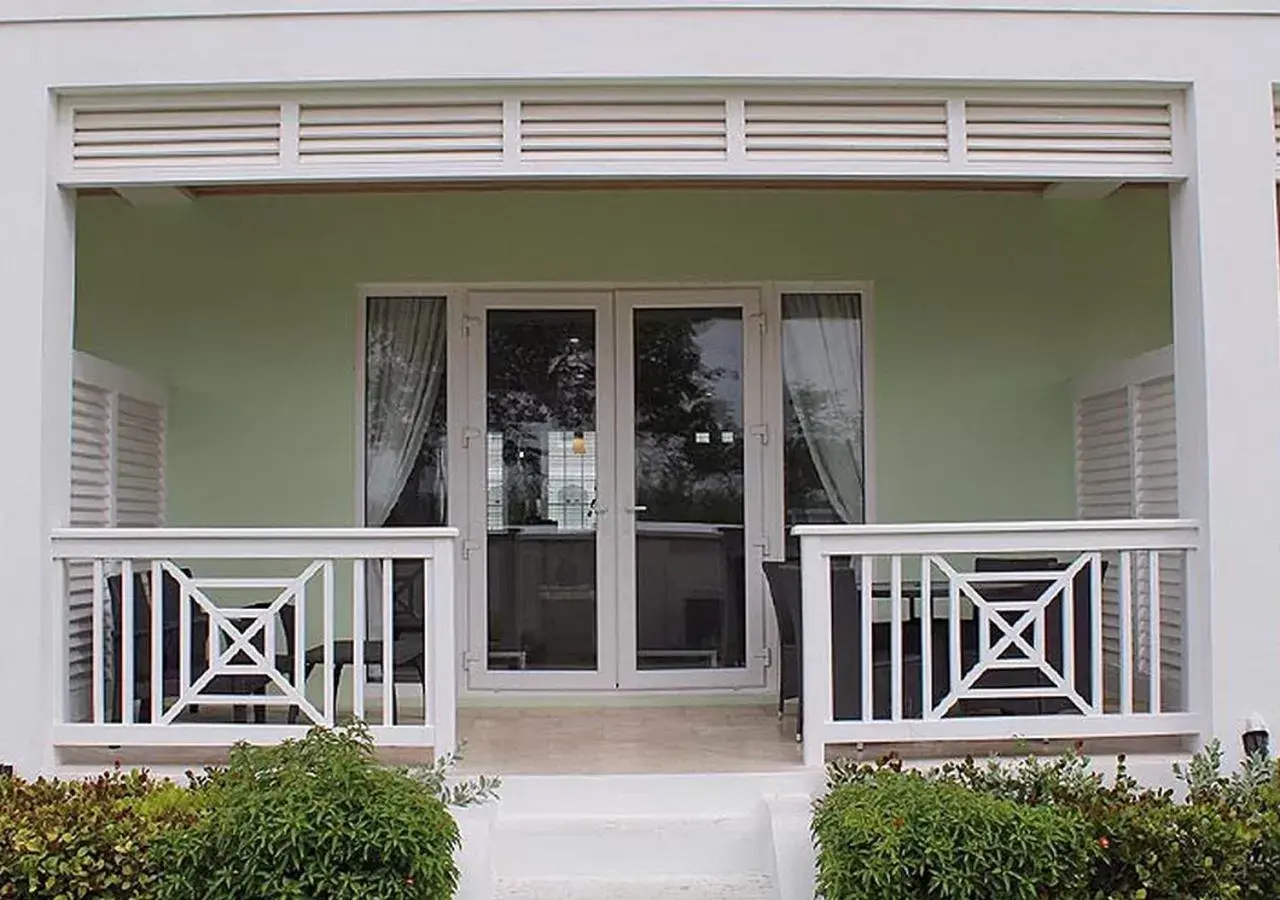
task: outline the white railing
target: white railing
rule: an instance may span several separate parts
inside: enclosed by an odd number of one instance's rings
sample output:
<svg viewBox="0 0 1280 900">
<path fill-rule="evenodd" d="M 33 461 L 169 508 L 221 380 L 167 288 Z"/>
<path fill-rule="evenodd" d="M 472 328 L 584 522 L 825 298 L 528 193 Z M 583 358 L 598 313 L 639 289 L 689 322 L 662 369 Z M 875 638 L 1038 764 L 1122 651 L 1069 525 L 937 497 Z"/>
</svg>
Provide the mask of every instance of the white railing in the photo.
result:
<svg viewBox="0 0 1280 900">
<path fill-rule="evenodd" d="M 1118 520 L 1033 523 L 796 527 L 800 542 L 804 752 L 807 765 L 821 765 L 827 744 L 882 742 L 1191 735 L 1201 725 L 1187 704 L 1190 633 L 1185 586 L 1186 562 L 1198 545 L 1198 526 L 1186 520 Z"/>
<path fill-rule="evenodd" d="M 313 725 L 333 725 L 353 717 L 367 722 L 378 745 L 454 749 L 456 735 L 455 646 L 453 572 L 456 531 L 447 529 L 156 529 L 62 529 L 52 534 L 52 553 L 62 572 L 56 653 L 65 688 L 54 741 L 61 746 L 226 746 L 242 739 L 261 744 L 300 735 Z"/>
</svg>

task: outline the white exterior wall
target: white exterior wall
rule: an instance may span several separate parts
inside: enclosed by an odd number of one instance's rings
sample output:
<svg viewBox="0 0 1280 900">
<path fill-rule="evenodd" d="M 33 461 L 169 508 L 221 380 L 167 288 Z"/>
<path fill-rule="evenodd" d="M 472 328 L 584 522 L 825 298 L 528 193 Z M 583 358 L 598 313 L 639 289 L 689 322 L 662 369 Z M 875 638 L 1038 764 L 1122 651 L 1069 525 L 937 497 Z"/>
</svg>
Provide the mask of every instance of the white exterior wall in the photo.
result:
<svg viewBox="0 0 1280 900">
<path fill-rule="evenodd" d="M 0 562 L 7 574 L 0 647 L 0 759 L 31 771 L 52 765 L 47 743 L 57 692 L 44 678 L 53 649 L 52 578 L 45 535 L 65 511 L 73 253 L 71 208 L 52 187 L 53 91 L 67 88 L 381 82 L 456 83 L 742 79 L 880 83 L 969 82 L 1190 87 L 1196 170 L 1174 202 L 1175 306 L 1183 513 L 1204 522 L 1208 553 L 1192 576 L 1213 602 L 1194 624 L 1213 658 L 1189 661 L 1202 675 L 1195 698 L 1233 751 L 1241 718 L 1255 711 L 1280 730 L 1280 603 L 1269 593 L 1280 542 L 1280 336 L 1271 90 L 1280 77 L 1280 3 L 1177 0 L 1073 2 L 1074 14 L 1048 0 L 996 3 L 890 0 L 805 5 L 799 2 L 609 3 L 588 0 L 426 3 L 354 0 L 0 0 L 0 353 L 7 389 L 0 397 L 8 439 L 1 473 Z"/>
</svg>

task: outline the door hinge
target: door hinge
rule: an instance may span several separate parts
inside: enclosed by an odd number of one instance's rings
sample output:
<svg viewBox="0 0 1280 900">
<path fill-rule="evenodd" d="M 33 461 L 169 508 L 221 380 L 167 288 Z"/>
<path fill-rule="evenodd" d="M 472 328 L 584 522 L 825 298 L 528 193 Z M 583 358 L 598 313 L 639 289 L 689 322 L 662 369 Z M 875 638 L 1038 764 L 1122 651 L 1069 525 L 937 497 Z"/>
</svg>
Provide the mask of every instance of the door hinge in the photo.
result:
<svg viewBox="0 0 1280 900">
<path fill-rule="evenodd" d="M 761 445 L 768 445 L 769 441 L 769 427 L 767 423 L 755 425 L 750 427 L 749 432 L 753 435 L 757 437 Z"/>
<path fill-rule="evenodd" d="M 750 316 L 750 318 L 754 319 L 760 334 L 763 335 L 767 333 L 767 319 L 765 313 L 755 313 Z"/>
<path fill-rule="evenodd" d="M 772 648 L 768 647 L 764 647 L 756 653 L 757 658 L 762 659 L 764 668 L 770 668 L 773 664 L 773 655 Z"/>
<path fill-rule="evenodd" d="M 464 336 L 471 336 L 473 325 L 481 325 L 483 321 L 482 317 L 468 315 L 464 315 L 462 321 Z"/>
<path fill-rule="evenodd" d="M 464 671 L 469 673 L 473 671 L 480 665 L 481 661 L 479 655 L 472 652 L 467 652 L 463 654 L 462 663 L 462 667 Z"/>
<path fill-rule="evenodd" d="M 483 432 L 479 429 L 472 427 L 464 427 L 462 433 L 462 444 L 463 448 L 470 448 L 472 441 L 483 436 Z"/>
<path fill-rule="evenodd" d="M 479 543 L 465 539 L 462 545 L 462 556 L 465 561 L 470 561 L 473 555 L 477 554 L 481 549 Z"/>
</svg>

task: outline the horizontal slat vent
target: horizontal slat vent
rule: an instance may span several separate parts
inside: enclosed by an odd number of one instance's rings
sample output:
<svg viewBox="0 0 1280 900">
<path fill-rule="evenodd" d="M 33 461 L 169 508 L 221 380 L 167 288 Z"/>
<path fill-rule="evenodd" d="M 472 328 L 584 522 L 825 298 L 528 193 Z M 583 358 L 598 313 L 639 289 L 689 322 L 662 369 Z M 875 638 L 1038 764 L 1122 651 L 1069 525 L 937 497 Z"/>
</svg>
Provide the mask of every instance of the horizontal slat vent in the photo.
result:
<svg viewBox="0 0 1280 900">
<path fill-rule="evenodd" d="M 100 387 L 76 380 L 72 386 L 71 503 L 69 523 L 72 527 L 96 527 L 108 525 L 111 512 L 110 488 L 111 480 L 111 395 Z"/>
<path fill-rule="evenodd" d="M 424 103 L 393 105 L 303 105 L 300 110 L 299 133 L 299 159 L 305 163 L 390 163 L 410 161 L 501 161 L 503 150 L 503 108 L 500 102 L 482 103 Z"/>
<path fill-rule="evenodd" d="M 747 101 L 745 105 L 745 148 L 748 155 L 768 158 L 797 157 L 872 159 L 944 160 L 948 157 L 947 105 L 942 101 L 886 103 L 873 101 L 819 102 L 781 100 L 777 101 Z"/>
<path fill-rule="evenodd" d="M 1074 163 L 1173 163 L 1173 129 L 1171 106 L 1166 102 L 1152 101 L 1115 104 L 970 100 L 965 104 L 966 146 L 969 160 L 980 162 L 1008 162 L 1013 161 Z"/>
<path fill-rule="evenodd" d="M 251 164 L 273 164 L 279 161 L 281 141 L 281 111 L 278 105 L 231 107 L 168 107 L 77 110 L 74 115 L 72 158 L 78 167 L 177 166 L 227 166 Z"/>
<path fill-rule="evenodd" d="M 1275 143 L 1275 152 L 1278 166 L 1280 163 L 1280 102 L 1273 107 L 1273 120 Z"/>
<path fill-rule="evenodd" d="M 112 440 L 114 395 L 106 388 L 76 378 L 72 387 L 70 490 L 69 524 L 73 527 L 106 527 L 112 522 Z M 67 589 L 66 628 L 68 644 L 69 692 L 73 715 L 83 716 L 89 709 L 91 654 L 92 565 L 86 562 L 72 562 L 67 568 Z"/>
<path fill-rule="evenodd" d="M 1172 375 L 1139 384 L 1135 391 L 1134 427 L 1135 437 L 1135 500 L 1138 517 L 1175 518 L 1178 514 L 1177 446 L 1174 383 Z"/>
<path fill-rule="evenodd" d="M 1076 406 L 1076 449 L 1078 514 L 1084 519 L 1127 518 L 1133 516 L 1133 465 L 1127 389 L 1120 389 L 1078 400 Z"/>
<path fill-rule="evenodd" d="M 164 524 L 165 502 L 165 409 L 159 405 L 121 395 L 119 401 L 115 464 L 116 496 L 116 525 L 120 527 L 156 527 Z"/>
<path fill-rule="evenodd" d="M 723 159 L 727 152 L 726 105 L 722 101 L 644 102 L 567 102 L 524 102 L 521 106 L 520 152 L 525 159 L 599 159 L 618 160 Z"/>
</svg>

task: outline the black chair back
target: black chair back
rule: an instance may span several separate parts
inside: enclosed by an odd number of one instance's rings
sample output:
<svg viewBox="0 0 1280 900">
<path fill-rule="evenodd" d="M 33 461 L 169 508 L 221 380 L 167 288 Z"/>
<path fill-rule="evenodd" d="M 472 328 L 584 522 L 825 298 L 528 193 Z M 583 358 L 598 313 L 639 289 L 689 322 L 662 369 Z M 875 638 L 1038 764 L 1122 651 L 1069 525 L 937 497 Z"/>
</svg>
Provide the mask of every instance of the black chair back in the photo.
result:
<svg viewBox="0 0 1280 900">
<path fill-rule="evenodd" d="M 799 645 L 801 622 L 801 592 L 802 586 L 800 565 L 796 562 L 776 562 L 765 562 L 763 566 L 775 613 L 781 644 L 789 646 Z"/>
</svg>

